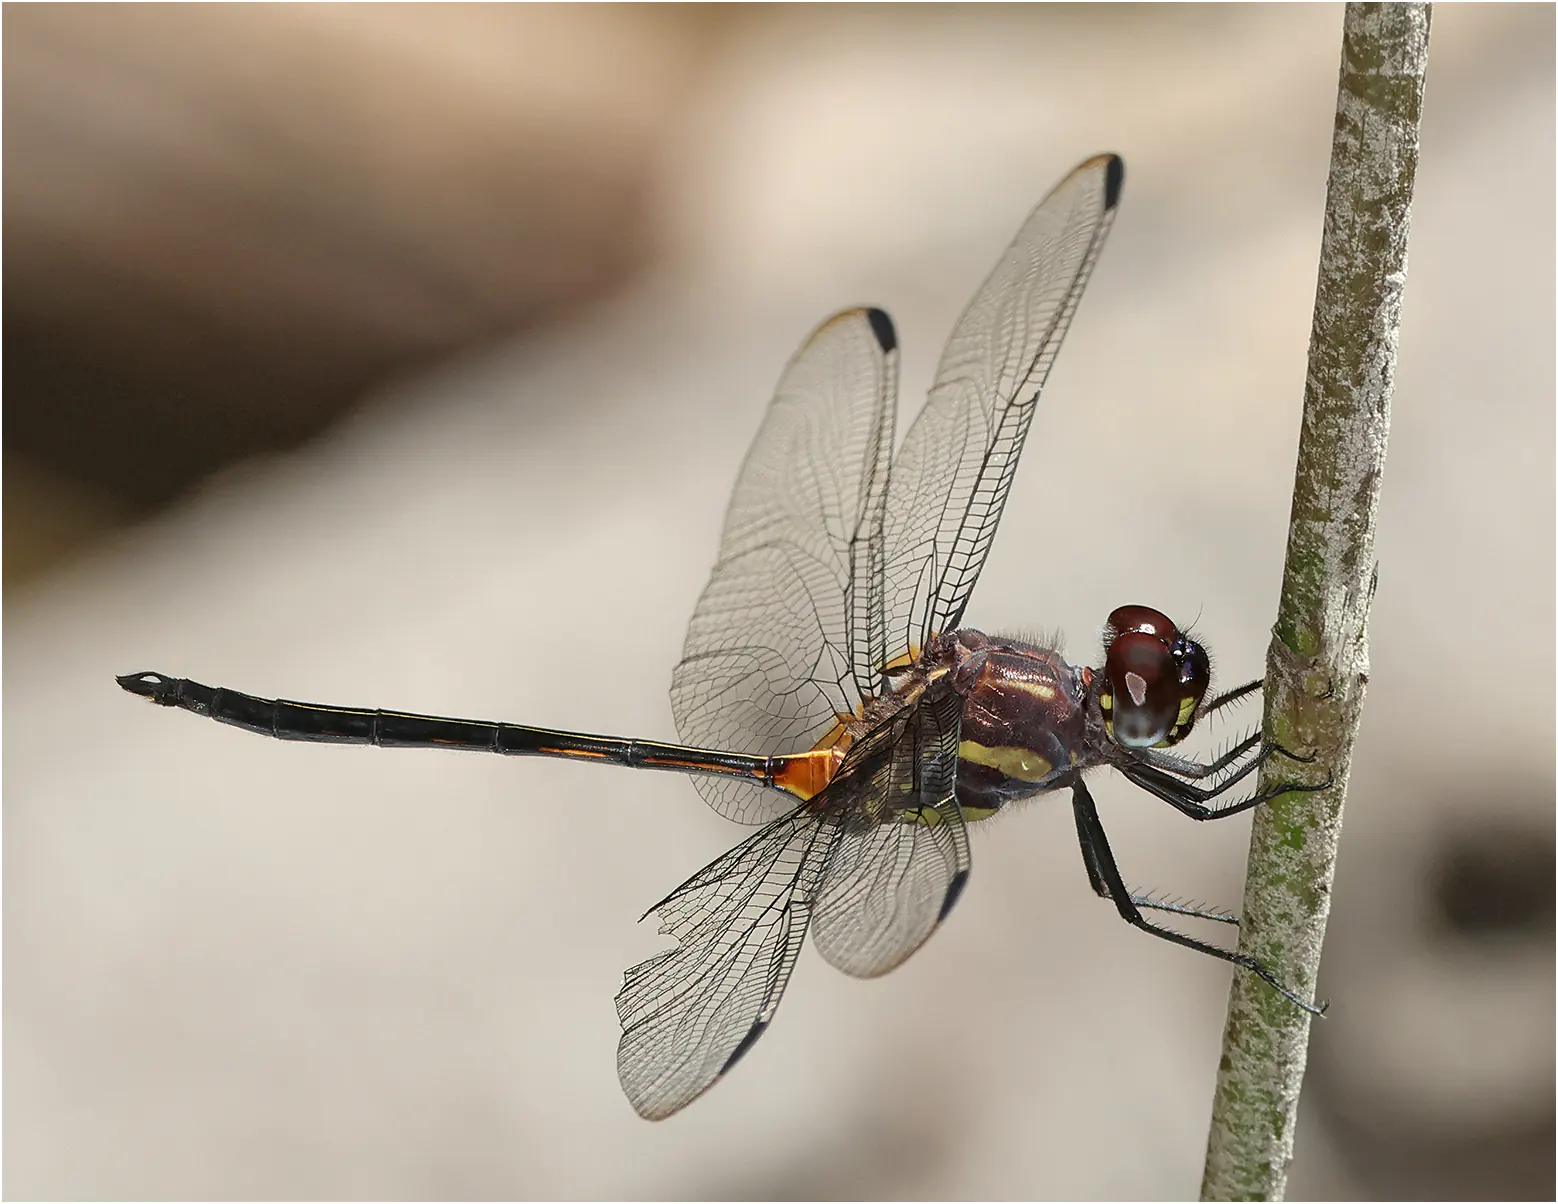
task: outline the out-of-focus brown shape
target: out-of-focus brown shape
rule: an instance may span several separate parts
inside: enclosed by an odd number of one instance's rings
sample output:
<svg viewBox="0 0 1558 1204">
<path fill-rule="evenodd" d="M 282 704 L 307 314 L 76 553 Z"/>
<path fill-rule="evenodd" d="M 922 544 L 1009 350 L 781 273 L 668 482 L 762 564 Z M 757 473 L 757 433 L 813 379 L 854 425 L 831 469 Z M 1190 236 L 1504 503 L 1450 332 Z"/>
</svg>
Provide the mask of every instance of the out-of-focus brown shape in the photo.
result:
<svg viewBox="0 0 1558 1204">
<path fill-rule="evenodd" d="M 138 509 L 159 503 L 226 461 L 302 440 L 384 376 L 595 297 L 622 281 L 646 253 L 646 186 L 702 48 L 708 22 L 685 9 L 620 6 L 309 5 L 9 5 L 4 14 L 6 452 L 9 461 L 33 464 Z"/>
</svg>

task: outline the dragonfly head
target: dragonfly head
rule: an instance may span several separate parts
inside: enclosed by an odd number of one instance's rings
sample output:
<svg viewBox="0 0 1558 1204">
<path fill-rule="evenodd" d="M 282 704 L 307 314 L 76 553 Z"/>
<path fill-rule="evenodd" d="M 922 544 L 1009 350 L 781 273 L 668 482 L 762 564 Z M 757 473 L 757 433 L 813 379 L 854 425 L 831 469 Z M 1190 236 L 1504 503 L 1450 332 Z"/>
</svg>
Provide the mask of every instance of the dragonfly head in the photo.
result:
<svg viewBox="0 0 1558 1204">
<path fill-rule="evenodd" d="M 1130 748 L 1166 747 L 1179 743 L 1191 731 L 1198 707 L 1210 683 L 1210 662 L 1204 647 L 1180 632 L 1165 615 L 1149 607 L 1134 605 L 1117 608 L 1110 616 L 1104 634 L 1106 657 L 1103 686 L 1098 695 L 1108 734 L 1119 745 Z"/>
</svg>

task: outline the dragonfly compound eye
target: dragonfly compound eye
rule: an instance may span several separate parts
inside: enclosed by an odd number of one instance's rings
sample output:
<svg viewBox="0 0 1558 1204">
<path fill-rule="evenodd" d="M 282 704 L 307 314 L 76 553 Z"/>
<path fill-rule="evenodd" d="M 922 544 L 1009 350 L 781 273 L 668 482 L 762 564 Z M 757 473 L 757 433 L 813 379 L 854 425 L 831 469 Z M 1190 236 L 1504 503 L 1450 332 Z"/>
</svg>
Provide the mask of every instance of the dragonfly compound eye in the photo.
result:
<svg viewBox="0 0 1558 1204">
<path fill-rule="evenodd" d="M 1110 614 L 1105 631 L 1105 646 L 1111 645 L 1116 637 L 1127 632 L 1142 632 L 1157 636 L 1166 641 L 1179 637 L 1179 632 L 1171 620 L 1161 612 L 1143 605 L 1128 605 L 1117 608 Z"/>
<path fill-rule="evenodd" d="M 1178 670 L 1178 680 L 1183 687 L 1193 691 L 1198 705 L 1210 682 L 1210 663 L 1208 655 L 1201 645 L 1184 636 L 1179 636 L 1171 642 L 1171 653 Z"/>
<path fill-rule="evenodd" d="M 1104 698 L 1109 735 L 1125 747 L 1159 747 L 1177 744 L 1193 727 L 1196 709 L 1210 684 L 1210 660 L 1200 645 L 1182 635 L 1162 613 L 1144 606 L 1126 606 L 1112 612 L 1106 632 L 1108 693 Z"/>
</svg>

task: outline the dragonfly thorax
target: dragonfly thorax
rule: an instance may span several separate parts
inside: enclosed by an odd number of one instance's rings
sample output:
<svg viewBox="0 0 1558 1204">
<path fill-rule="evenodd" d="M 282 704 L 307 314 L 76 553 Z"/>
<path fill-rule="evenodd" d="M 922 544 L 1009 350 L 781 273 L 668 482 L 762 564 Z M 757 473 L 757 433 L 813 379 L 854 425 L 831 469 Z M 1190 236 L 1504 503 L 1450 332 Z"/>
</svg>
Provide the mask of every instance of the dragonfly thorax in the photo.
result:
<svg viewBox="0 0 1558 1204">
<path fill-rule="evenodd" d="M 1009 802 L 1055 788 L 1073 772 L 1102 762 L 1089 731 L 1089 674 L 1066 663 L 1056 649 L 1009 637 L 992 637 L 971 628 L 935 638 L 927 649 L 927 656 L 951 665 L 953 687 L 963 699 L 958 764 L 958 797 L 967 819 L 983 819 Z"/>
<path fill-rule="evenodd" d="M 1172 746 L 1188 736 L 1210 682 L 1210 661 L 1203 647 L 1179 631 L 1163 613 L 1141 605 L 1115 609 L 1105 629 L 1105 664 L 1101 670 L 1071 666 L 1054 647 L 1009 637 L 993 637 L 969 628 L 932 638 L 916 670 L 950 672 L 954 688 L 963 699 L 958 766 L 958 798 L 968 819 L 983 819 L 1010 802 L 1061 786 L 1082 770 L 1119 760 L 1120 751 Z"/>
</svg>

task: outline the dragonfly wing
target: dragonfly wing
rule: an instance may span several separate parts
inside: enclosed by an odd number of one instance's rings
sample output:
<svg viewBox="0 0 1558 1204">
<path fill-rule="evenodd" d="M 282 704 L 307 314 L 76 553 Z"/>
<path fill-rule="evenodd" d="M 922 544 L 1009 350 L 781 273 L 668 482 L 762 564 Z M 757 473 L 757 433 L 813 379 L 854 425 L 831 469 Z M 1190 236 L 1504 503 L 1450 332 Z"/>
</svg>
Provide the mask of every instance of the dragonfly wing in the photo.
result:
<svg viewBox="0 0 1558 1204">
<path fill-rule="evenodd" d="M 813 749 L 864 697 L 875 693 L 886 644 L 883 572 L 883 514 L 895 419 L 897 341 L 889 318 L 879 310 L 853 309 L 836 315 L 814 331 L 789 363 L 739 475 L 725 521 L 719 557 L 689 625 L 683 657 L 674 674 L 670 696 L 680 738 L 690 744 L 768 756 Z M 695 784 L 714 810 L 739 822 L 760 823 L 781 817 L 794 798 L 748 783 L 701 778 Z"/>
<path fill-rule="evenodd" d="M 1123 162 L 1114 155 L 1101 155 L 1079 165 L 1040 202 L 961 317 L 943 353 L 933 387 L 894 461 L 887 508 L 887 593 L 890 655 L 896 656 L 958 625 L 995 533 L 1041 389 L 1112 222 L 1123 179 Z"/>
<path fill-rule="evenodd" d="M 958 899 L 970 871 L 969 841 L 956 796 L 956 763 L 962 699 L 948 686 L 937 686 L 913 708 L 871 732 L 856 745 L 826 793 L 817 800 L 846 808 L 840 816 L 841 835 L 833 851 L 814 906 L 813 941 L 824 958 L 841 971 L 859 977 L 875 977 L 898 966 L 930 936 Z"/>
<path fill-rule="evenodd" d="M 661 931 L 677 938 L 678 946 L 629 969 L 615 1003 L 624 1030 L 618 1048 L 619 1079 L 634 1108 L 647 1119 L 666 1118 L 698 1097 L 734 1065 L 764 1031 L 774 1015 L 803 942 L 816 889 L 840 830 L 804 805 L 768 825 L 697 874 L 651 910 L 660 913 Z"/>
</svg>

